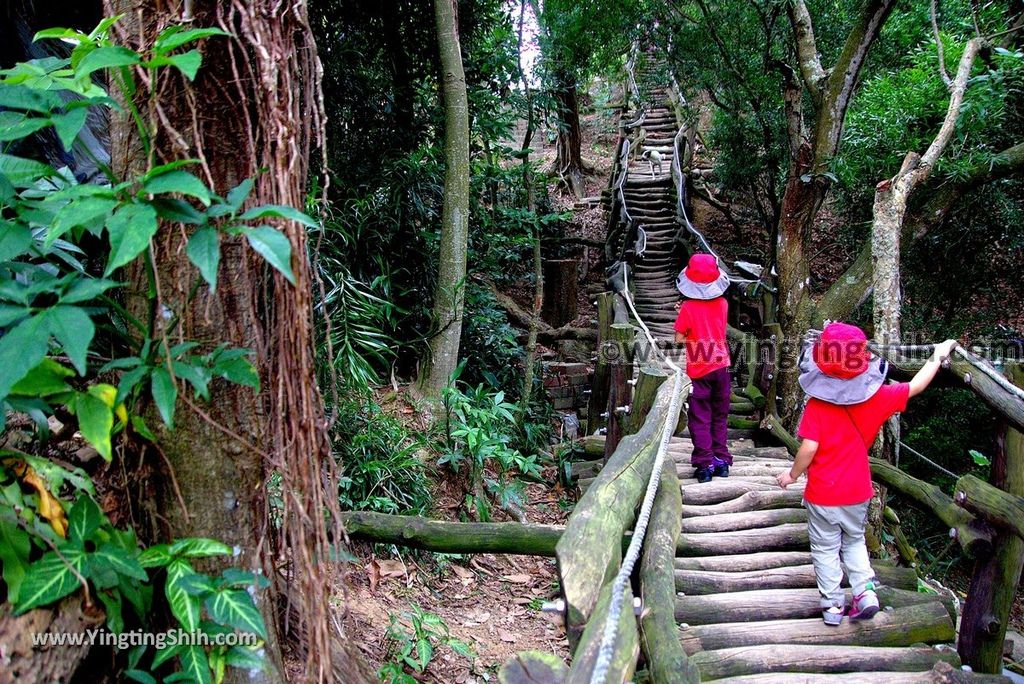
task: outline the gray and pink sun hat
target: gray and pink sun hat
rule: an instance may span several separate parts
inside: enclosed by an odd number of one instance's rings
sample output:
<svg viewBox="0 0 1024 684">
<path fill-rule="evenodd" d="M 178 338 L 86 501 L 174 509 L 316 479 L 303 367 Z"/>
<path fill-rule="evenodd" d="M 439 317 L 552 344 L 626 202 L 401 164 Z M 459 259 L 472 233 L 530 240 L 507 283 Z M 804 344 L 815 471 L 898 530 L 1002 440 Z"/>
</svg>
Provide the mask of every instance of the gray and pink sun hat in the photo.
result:
<svg viewBox="0 0 1024 684">
<path fill-rule="evenodd" d="M 800 356 L 799 365 L 800 372 L 799 383 L 807 395 L 838 405 L 849 405 L 861 403 L 874 395 L 886 380 L 887 362 L 869 351 L 866 335 L 858 326 L 836 322 L 827 325 L 812 346 L 805 346 Z"/>
<path fill-rule="evenodd" d="M 719 268 L 716 257 L 711 254 L 693 254 L 689 260 L 687 267 L 679 274 L 676 284 L 677 289 L 686 297 L 699 300 L 709 300 L 722 296 L 730 283 L 728 275 Z"/>
</svg>

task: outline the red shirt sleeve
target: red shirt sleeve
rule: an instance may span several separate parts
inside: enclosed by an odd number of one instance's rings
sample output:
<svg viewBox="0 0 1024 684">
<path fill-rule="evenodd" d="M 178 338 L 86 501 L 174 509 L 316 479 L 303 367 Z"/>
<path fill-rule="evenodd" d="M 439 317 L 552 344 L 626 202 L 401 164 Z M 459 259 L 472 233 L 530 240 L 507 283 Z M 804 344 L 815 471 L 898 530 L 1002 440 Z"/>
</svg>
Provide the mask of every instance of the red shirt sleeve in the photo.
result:
<svg viewBox="0 0 1024 684">
<path fill-rule="evenodd" d="M 689 319 L 687 303 L 683 302 L 681 306 L 673 329 L 680 334 L 687 335 L 690 330 L 691 326 Z"/>
<path fill-rule="evenodd" d="M 821 423 L 819 406 L 817 400 L 812 398 L 807 403 L 797 433 L 799 438 L 808 439 L 816 442 L 820 442 L 820 431 Z"/>
<path fill-rule="evenodd" d="M 896 413 L 904 412 L 906 409 L 909 397 L 909 383 L 895 383 L 883 385 L 879 390 L 877 394 L 879 398 L 878 409 L 882 415 L 881 418 L 883 422 Z"/>
</svg>

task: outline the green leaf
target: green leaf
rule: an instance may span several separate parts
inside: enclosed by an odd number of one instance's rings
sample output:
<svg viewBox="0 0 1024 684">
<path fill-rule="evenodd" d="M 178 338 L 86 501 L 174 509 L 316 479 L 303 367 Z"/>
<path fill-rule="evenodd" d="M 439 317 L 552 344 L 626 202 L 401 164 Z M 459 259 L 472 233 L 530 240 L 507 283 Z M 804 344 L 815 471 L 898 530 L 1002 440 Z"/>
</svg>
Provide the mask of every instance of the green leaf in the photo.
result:
<svg viewBox="0 0 1024 684">
<path fill-rule="evenodd" d="M 80 78 L 101 69 L 128 66 L 140 63 L 139 55 L 130 49 L 118 46 L 107 46 L 94 49 L 82 59 L 75 69 L 76 76 Z"/>
<path fill-rule="evenodd" d="M 185 361 L 173 361 L 173 369 L 176 377 L 189 383 L 193 388 L 197 396 L 205 400 L 209 400 L 209 391 L 208 386 L 211 378 L 209 372 L 205 367 L 189 363 Z"/>
<path fill-rule="evenodd" d="M 226 198 L 227 202 L 233 209 L 236 213 L 240 209 L 253 190 L 254 184 L 254 179 L 248 177 L 237 186 L 228 191 Z"/>
<path fill-rule="evenodd" d="M 58 211 L 54 220 L 47 229 L 44 245 L 49 248 L 67 231 L 77 226 L 98 226 L 106 224 L 108 215 L 118 206 L 118 201 L 110 197 L 94 196 L 86 196 L 70 202 Z"/>
<path fill-rule="evenodd" d="M 170 221 L 194 225 L 203 225 L 206 221 L 206 217 L 189 203 L 181 199 L 166 197 L 153 198 L 150 203 L 155 209 L 160 218 Z"/>
<path fill-rule="evenodd" d="M 420 672 L 424 671 L 431 660 L 433 656 L 433 648 L 428 639 L 421 639 L 416 642 L 417 661 L 418 660 Z"/>
<path fill-rule="evenodd" d="M 252 208 L 240 216 L 240 220 L 253 220 L 274 217 L 292 220 L 311 228 L 319 228 L 319 223 L 306 214 L 292 207 L 281 205 L 263 205 L 261 206 Z"/>
<path fill-rule="evenodd" d="M 0 338 L 0 397 L 6 396 L 15 384 L 42 361 L 47 352 L 49 339 L 49 329 L 45 315 L 41 314 L 23 320 Z"/>
<path fill-rule="evenodd" d="M 89 495 L 81 495 L 74 503 L 68 516 L 68 539 L 82 548 L 84 544 L 100 526 L 102 519 L 102 513 L 99 507 Z"/>
<path fill-rule="evenodd" d="M 151 442 L 156 442 L 157 438 L 148 427 L 141 416 L 131 416 L 131 424 L 136 433 L 137 433 L 145 439 Z"/>
<path fill-rule="evenodd" d="M 177 193 L 194 197 L 200 200 L 204 206 L 209 206 L 211 199 L 210 189 L 200 179 L 188 171 L 177 169 L 148 178 L 144 183 L 142 188 L 144 192 L 153 194 L 172 193 Z"/>
<path fill-rule="evenodd" d="M 968 451 L 976 465 L 981 466 L 987 466 L 991 465 L 990 459 L 982 453 L 976 450 L 972 449 Z"/>
<path fill-rule="evenodd" d="M 167 576 L 165 584 L 165 593 L 173 614 L 186 632 L 194 632 L 199 628 L 200 610 L 200 602 L 183 589 L 180 583 L 182 577 L 189 574 L 195 574 L 191 566 L 185 561 L 181 559 L 175 559 L 167 567 Z"/>
<path fill-rule="evenodd" d="M 83 308 L 72 306 L 59 305 L 51 308 L 45 313 L 50 332 L 61 344 L 65 352 L 80 375 L 85 375 L 87 353 L 95 332 L 95 328 L 90 318 Z"/>
<path fill-rule="evenodd" d="M 3 84 L 0 88 L 0 108 L 32 111 L 44 114 L 49 114 L 54 110 L 60 107 L 62 102 L 58 95 L 52 91 L 41 90 L 20 85 L 15 85 L 8 82 Z"/>
<path fill-rule="evenodd" d="M 167 426 L 173 428 L 173 419 L 178 390 L 175 382 L 165 367 L 158 367 L 153 369 L 151 376 L 151 387 L 152 395 L 162 419 Z"/>
<path fill-rule="evenodd" d="M 12 511 L 12 520 L 0 515 L 0 560 L 3 566 L 3 579 L 6 586 L 7 600 L 16 605 L 19 599 L 19 593 L 26 574 L 31 546 L 28 533 L 19 527 L 14 519 Z"/>
<path fill-rule="evenodd" d="M 30 566 L 29 571 L 22 584 L 16 614 L 21 614 L 32 608 L 53 603 L 70 594 L 77 588 L 81 586 L 75 572 L 81 573 L 85 556 L 83 551 L 72 547 L 64 547 L 61 551 L 63 559 L 53 551 L 48 552 Z"/>
<path fill-rule="evenodd" d="M 150 240 L 156 233 L 158 228 L 156 211 L 150 205 L 133 203 L 121 206 L 113 215 L 107 224 L 107 229 L 111 245 L 111 253 L 103 276 L 108 276 L 111 272 L 129 262 L 148 248 Z"/>
<path fill-rule="evenodd" d="M 11 389 L 10 394 L 20 396 L 44 397 L 71 391 L 65 380 L 75 373 L 49 358 L 45 358 L 41 363 L 31 370 Z"/>
<path fill-rule="evenodd" d="M 145 568 L 162 567 L 168 565 L 173 559 L 170 553 L 168 544 L 156 544 L 143 550 L 139 557 L 140 564 Z"/>
<path fill-rule="evenodd" d="M 26 306 L 22 306 L 0 303 L 0 327 L 5 327 L 12 324 L 28 315 L 31 311 Z"/>
<path fill-rule="evenodd" d="M 253 388 L 258 390 L 260 386 L 259 376 L 254 365 L 247 358 L 236 358 L 223 361 L 218 361 L 212 370 L 215 374 L 224 378 L 233 383 Z"/>
<path fill-rule="evenodd" d="M 33 242 L 32 233 L 27 226 L 0 221 L 0 262 L 12 260 L 28 251 Z"/>
<path fill-rule="evenodd" d="M 196 645 L 184 646 L 178 655 L 182 670 L 182 674 L 188 676 L 183 680 L 198 684 L 211 684 L 211 671 L 205 650 L 201 647 Z"/>
<path fill-rule="evenodd" d="M 56 174 L 52 167 L 44 163 L 7 154 L 0 153 L 0 175 L 4 176 L 15 187 L 25 187 L 33 185 L 38 179 L 52 176 Z"/>
<path fill-rule="evenodd" d="M 73 144 L 86 122 L 88 111 L 86 107 L 77 107 L 64 114 L 55 115 L 51 117 L 54 127 L 61 142 L 65 150 L 70 152 Z"/>
<path fill-rule="evenodd" d="M 7 111 L 0 111 L 0 141 L 4 142 L 20 140 L 29 136 L 38 131 L 51 125 L 51 120 L 40 117 L 32 117 L 23 112 Z"/>
<path fill-rule="evenodd" d="M 197 40 L 214 36 L 228 36 L 233 35 L 217 28 L 203 28 L 180 30 L 180 26 L 172 26 L 162 32 L 154 42 L 154 50 L 159 54 L 165 54 L 176 48 Z"/>
<path fill-rule="evenodd" d="M 219 234 L 214 228 L 204 227 L 196 231 L 189 239 L 186 249 L 186 254 L 191 263 L 197 267 L 205 281 L 209 284 L 211 292 L 215 290 L 220 257 L 220 249 Z"/>
<path fill-rule="evenodd" d="M 263 668 L 265 663 L 264 657 L 260 656 L 255 647 L 234 646 L 229 649 L 226 654 L 226 661 L 227 665 L 241 669 L 252 670 L 259 670 Z"/>
<path fill-rule="evenodd" d="M 179 643 L 173 646 L 168 646 L 162 649 L 158 649 L 156 654 L 155 654 L 150 668 L 154 670 L 167 661 L 178 654 L 182 650 L 183 646 Z M 164 682 L 168 681 L 165 677 Z"/>
<path fill-rule="evenodd" d="M 268 226 L 261 226 L 256 228 L 248 228 L 243 231 L 252 248 L 266 259 L 268 263 L 284 275 L 287 280 L 294 285 L 295 278 L 291 268 L 291 244 L 287 237 L 279 231 Z"/>
<path fill-rule="evenodd" d="M 266 632 L 263 619 L 252 598 L 245 590 L 227 589 L 219 591 L 206 599 L 204 605 L 212 618 L 221 624 L 234 627 L 243 632 L 258 634 L 261 638 L 266 639 Z"/>
<path fill-rule="evenodd" d="M 197 574 L 187 574 L 182 576 L 179 581 L 181 588 L 192 596 L 201 597 L 214 592 L 216 588 L 211 578 L 204 574 L 195 573 Z"/>
<path fill-rule="evenodd" d="M 75 279 L 72 284 L 59 299 L 64 304 L 70 304 L 84 302 L 94 299 L 108 290 L 119 285 L 117 281 L 106 279 L 83 277 Z"/>
<path fill-rule="evenodd" d="M 113 428 L 113 411 L 106 403 L 91 394 L 83 393 L 76 396 L 74 405 L 79 424 L 79 429 L 84 439 L 95 448 L 104 459 L 109 463 L 112 459 L 111 432 Z"/>
<path fill-rule="evenodd" d="M 125 677 L 133 681 L 138 682 L 141 684 L 158 684 L 156 679 L 149 673 L 145 671 L 137 669 L 127 669 L 122 673 Z"/>
<path fill-rule="evenodd" d="M 180 556 L 193 558 L 198 557 L 208 557 L 220 555 L 231 555 L 231 548 L 224 544 L 218 541 L 204 538 L 185 538 L 174 541 L 169 549 L 169 553 L 173 556 Z"/>
<path fill-rule="evenodd" d="M 110 631 L 115 634 L 121 633 L 124 629 L 124 625 L 121 596 L 119 592 L 108 590 L 102 590 L 95 593 L 104 605 L 106 614 L 106 624 Z"/>
<path fill-rule="evenodd" d="M 138 559 L 130 552 L 109 542 L 102 545 L 92 554 L 93 558 L 99 559 L 110 565 L 118 574 L 144 582 L 148 581 L 148 575 Z"/>
<path fill-rule="evenodd" d="M 184 53 L 166 57 L 167 61 L 178 69 L 189 81 L 193 81 L 202 63 L 202 54 L 197 50 L 191 50 Z"/>
</svg>

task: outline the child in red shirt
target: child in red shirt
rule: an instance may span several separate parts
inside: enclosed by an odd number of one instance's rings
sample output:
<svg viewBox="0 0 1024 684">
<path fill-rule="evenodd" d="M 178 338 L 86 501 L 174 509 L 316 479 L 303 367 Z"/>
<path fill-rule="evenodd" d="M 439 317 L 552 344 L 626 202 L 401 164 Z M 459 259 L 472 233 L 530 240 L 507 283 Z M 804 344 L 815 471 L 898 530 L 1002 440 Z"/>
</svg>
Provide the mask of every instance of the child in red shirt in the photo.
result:
<svg viewBox="0 0 1024 684">
<path fill-rule="evenodd" d="M 729 371 L 730 361 L 726 335 L 728 305 L 722 295 L 729 285 L 729 276 L 719 269 L 716 258 L 709 254 L 694 254 L 677 281 L 677 288 L 687 299 L 682 302 L 674 327 L 676 343 L 686 343 L 686 371 L 692 382 L 688 408 L 688 426 L 693 445 L 691 460 L 698 482 L 709 482 L 713 476 L 727 477 L 733 460 L 727 446 L 727 423 L 731 385 Z"/>
<path fill-rule="evenodd" d="M 850 620 L 871 619 L 880 608 L 874 589 L 875 574 L 870 565 L 864 537 L 869 502 L 873 495 L 868 452 L 885 420 L 906 408 L 907 400 L 923 391 L 932 381 L 943 359 L 948 357 L 955 342 L 951 339 L 936 346 L 934 354 L 909 383 L 885 384 L 885 364 L 869 352 L 865 333 L 855 326 L 842 323 L 830 323 L 813 346 L 812 361 L 801 355 L 799 381 L 809 398 L 797 433 L 802 440 L 792 468 L 776 478 L 783 489 L 797 480 L 806 470 L 808 479 L 804 494 L 812 556 L 825 624 L 840 625 L 844 613 L 845 594 L 841 587 L 842 571 L 840 560 L 846 565 L 854 597 Z"/>
</svg>

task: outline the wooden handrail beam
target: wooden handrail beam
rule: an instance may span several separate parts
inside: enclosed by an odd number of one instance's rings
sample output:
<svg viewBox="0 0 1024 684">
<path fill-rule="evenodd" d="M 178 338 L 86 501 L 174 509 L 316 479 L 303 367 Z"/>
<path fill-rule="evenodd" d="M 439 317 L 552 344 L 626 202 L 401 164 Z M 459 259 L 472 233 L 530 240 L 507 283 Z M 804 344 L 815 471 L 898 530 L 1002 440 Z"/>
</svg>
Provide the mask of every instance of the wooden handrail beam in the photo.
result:
<svg viewBox="0 0 1024 684">
<path fill-rule="evenodd" d="M 954 497 L 956 503 L 992 524 L 1008 530 L 1024 540 L 1024 497 L 1012 495 L 972 475 L 965 475 L 957 481 Z"/>
</svg>

